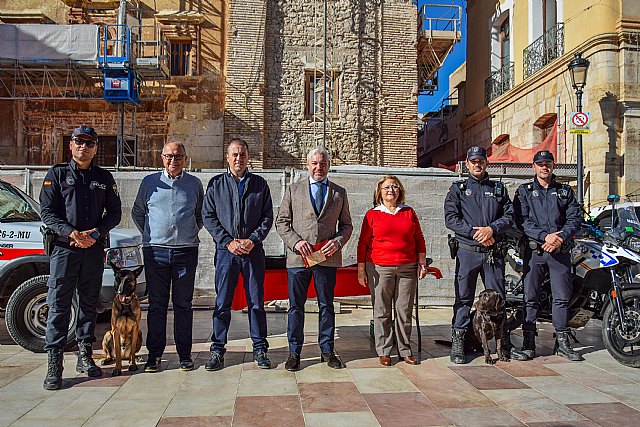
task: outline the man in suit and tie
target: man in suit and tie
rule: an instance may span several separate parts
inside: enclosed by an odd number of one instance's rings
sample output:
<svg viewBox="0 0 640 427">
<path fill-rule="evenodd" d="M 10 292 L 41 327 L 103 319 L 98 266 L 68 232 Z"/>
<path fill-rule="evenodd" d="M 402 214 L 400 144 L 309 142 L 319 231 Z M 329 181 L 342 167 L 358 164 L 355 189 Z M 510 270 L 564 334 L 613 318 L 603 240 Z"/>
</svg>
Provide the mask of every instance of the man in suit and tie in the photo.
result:
<svg viewBox="0 0 640 427">
<path fill-rule="evenodd" d="M 327 176 L 330 163 L 329 155 L 324 147 L 315 147 L 308 152 L 306 165 L 310 176 L 289 186 L 285 193 L 275 222 L 277 231 L 287 246 L 288 290 L 289 295 L 288 326 L 287 331 L 290 355 L 284 367 L 289 371 L 297 371 L 300 367 L 300 355 L 304 341 L 304 308 L 312 276 L 313 277 L 319 308 L 319 325 L 318 340 L 322 355 L 321 361 L 326 361 L 329 367 L 337 369 L 342 368 L 342 363 L 334 351 L 335 314 L 333 304 L 337 268 L 342 265 L 341 249 L 351 236 L 353 228 L 345 189 L 328 180 Z M 320 250 L 327 260 L 306 269 L 301 255 L 308 256 L 313 252 L 313 245 L 326 241 Z"/>
</svg>

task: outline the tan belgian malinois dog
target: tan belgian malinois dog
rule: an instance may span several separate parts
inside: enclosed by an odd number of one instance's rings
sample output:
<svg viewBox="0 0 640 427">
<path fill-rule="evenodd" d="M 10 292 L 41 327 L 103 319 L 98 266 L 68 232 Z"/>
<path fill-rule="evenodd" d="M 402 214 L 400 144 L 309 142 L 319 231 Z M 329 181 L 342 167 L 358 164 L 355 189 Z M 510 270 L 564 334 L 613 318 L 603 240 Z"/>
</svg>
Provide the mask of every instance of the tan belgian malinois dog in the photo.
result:
<svg viewBox="0 0 640 427">
<path fill-rule="evenodd" d="M 116 294 L 113 301 L 111 319 L 111 329 L 105 333 L 102 343 L 104 355 L 101 364 L 105 365 L 115 362 L 115 366 L 112 372 L 112 376 L 118 376 L 122 374 L 122 357 L 129 359 L 129 371 L 134 371 L 138 369 L 136 361 L 136 354 L 142 347 L 142 333 L 140 329 L 141 312 L 139 300 L 136 294 L 137 277 L 141 274 L 143 267 L 141 266 L 133 270 L 122 269 L 110 262 L 111 266 L 115 273 L 115 288 Z"/>
</svg>

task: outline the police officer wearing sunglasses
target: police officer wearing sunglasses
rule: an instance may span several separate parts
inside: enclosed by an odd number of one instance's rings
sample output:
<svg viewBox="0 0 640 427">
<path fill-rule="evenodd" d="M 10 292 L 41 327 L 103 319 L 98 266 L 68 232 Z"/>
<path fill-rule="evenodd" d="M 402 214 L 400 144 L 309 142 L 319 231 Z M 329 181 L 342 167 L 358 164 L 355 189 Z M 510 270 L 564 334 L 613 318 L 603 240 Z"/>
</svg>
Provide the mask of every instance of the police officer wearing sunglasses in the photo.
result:
<svg viewBox="0 0 640 427">
<path fill-rule="evenodd" d="M 44 224 L 56 233 L 55 245 L 50 255 L 50 274 L 48 285 L 47 303 L 49 307 L 44 348 L 48 354 L 48 368 L 43 387 L 48 390 L 58 390 L 62 385 L 63 358 L 71 312 L 72 299 L 77 289 L 79 299 L 77 316 L 76 337 L 79 349 L 76 371 L 86 373 L 91 377 L 101 376 L 102 372 L 92 359 L 92 343 L 96 341 L 94 334 L 97 307 L 102 280 L 104 260 L 103 241 L 110 230 L 119 224 L 121 217 L 121 203 L 112 174 L 92 163 L 97 151 L 98 135 L 92 127 L 80 126 L 73 131 L 69 146 L 72 157 L 69 163 L 58 164 L 48 169 L 40 195 L 41 215 Z"/>
</svg>

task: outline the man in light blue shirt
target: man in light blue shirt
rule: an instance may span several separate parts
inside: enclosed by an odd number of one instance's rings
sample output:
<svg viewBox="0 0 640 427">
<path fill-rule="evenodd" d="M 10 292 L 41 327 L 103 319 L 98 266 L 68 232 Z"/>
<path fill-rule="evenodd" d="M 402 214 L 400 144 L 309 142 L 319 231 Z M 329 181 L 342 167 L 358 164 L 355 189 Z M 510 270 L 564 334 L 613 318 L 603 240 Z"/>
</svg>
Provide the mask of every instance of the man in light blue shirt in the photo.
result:
<svg viewBox="0 0 640 427">
<path fill-rule="evenodd" d="M 146 176 L 142 182 L 132 209 L 132 219 L 143 236 L 143 251 L 149 303 L 147 322 L 148 330 L 146 344 L 149 353 L 144 372 L 157 372 L 160 368 L 160 361 L 166 345 L 166 334 L 167 312 L 170 294 L 172 300 L 174 315 L 174 337 L 180 362 L 180 370 L 189 371 L 195 367 L 191 357 L 192 337 L 192 304 L 195 276 L 198 260 L 198 233 L 202 226 L 202 209 L 204 192 L 201 180 L 183 170 L 187 157 L 184 145 L 177 142 L 169 142 L 162 149 L 163 171 Z"/>
</svg>

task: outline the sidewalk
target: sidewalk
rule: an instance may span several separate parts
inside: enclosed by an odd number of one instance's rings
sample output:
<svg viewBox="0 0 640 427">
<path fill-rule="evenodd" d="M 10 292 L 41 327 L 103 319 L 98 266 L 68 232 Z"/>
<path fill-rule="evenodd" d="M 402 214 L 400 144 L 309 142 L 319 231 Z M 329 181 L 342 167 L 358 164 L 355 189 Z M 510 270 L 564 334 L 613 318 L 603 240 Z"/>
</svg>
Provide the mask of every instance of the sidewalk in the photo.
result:
<svg viewBox="0 0 640 427">
<path fill-rule="evenodd" d="M 423 352 L 419 366 L 410 366 L 394 358 L 392 368 L 379 365 L 369 334 L 370 310 L 343 308 L 343 314 L 337 315 L 336 349 L 348 369 L 334 370 L 321 363 L 316 341 L 317 315 L 306 313 L 307 342 L 302 354 L 302 369 L 294 374 L 283 369 L 287 354 L 286 313 L 268 313 L 270 357 L 276 367 L 270 370 L 261 370 L 253 363 L 246 315 L 234 311 L 224 370 L 217 372 L 205 372 L 211 329 L 211 310 L 194 311 L 194 357 L 196 369 L 190 372 L 179 372 L 175 348 L 169 346 L 163 358 L 162 371 L 154 374 L 135 372 L 124 371 L 122 377 L 110 377 L 111 367 L 106 367 L 103 378 L 93 379 L 75 373 L 75 354 L 66 352 L 63 390 L 52 392 L 41 389 L 46 369 L 46 355 L 27 352 L 13 343 L 7 333 L 4 320 L 0 320 L 0 426 L 163 426 L 405 426 L 516 426 L 640 426 L 640 370 L 624 367 L 611 358 L 602 345 L 599 321 L 593 321 L 576 334 L 581 343 L 574 346 L 585 356 L 585 362 L 570 362 L 551 354 L 553 344 L 551 325 L 543 324 L 538 341 L 539 358 L 525 362 L 499 362 L 493 366 L 485 365 L 481 355 L 467 365 L 452 365 L 448 358 L 449 349 L 434 343 L 434 339 L 450 339 L 451 309 L 421 309 Z M 109 324 L 99 323 L 96 332 L 100 340 Z M 517 336 L 514 341 L 519 345 L 522 337 Z M 101 354 L 99 341 L 94 347 Z"/>
</svg>

